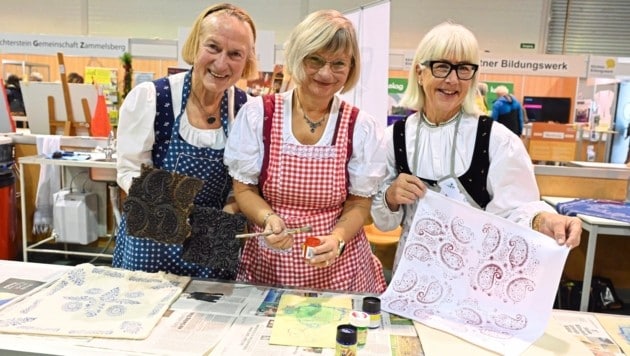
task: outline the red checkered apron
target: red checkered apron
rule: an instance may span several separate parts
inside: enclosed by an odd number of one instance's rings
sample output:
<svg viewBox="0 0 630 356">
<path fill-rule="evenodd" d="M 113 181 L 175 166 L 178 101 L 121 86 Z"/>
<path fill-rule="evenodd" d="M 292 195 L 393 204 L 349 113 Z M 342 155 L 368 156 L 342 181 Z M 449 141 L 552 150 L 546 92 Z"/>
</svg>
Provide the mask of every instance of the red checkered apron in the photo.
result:
<svg viewBox="0 0 630 356">
<path fill-rule="evenodd" d="M 276 95 L 268 151 L 268 167 L 261 191 L 275 212 L 284 219 L 287 228 L 293 228 L 310 225 L 314 231 L 294 235 L 294 246 L 288 251 L 279 251 L 268 247 L 262 237 L 248 240 L 244 249 L 237 280 L 259 283 L 310 288 L 360 292 L 381 293 L 386 289 L 381 263 L 372 253 L 365 233 L 362 228 L 347 245 L 343 253 L 331 266 L 324 268 L 313 267 L 302 257 L 301 247 L 307 236 L 330 234 L 342 211 L 347 193 L 347 167 L 348 143 L 352 106 L 345 104 L 339 120 L 333 146 L 298 145 L 282 142 L 283 122 L 283 101 L 281 95 Z"/>
</svg>

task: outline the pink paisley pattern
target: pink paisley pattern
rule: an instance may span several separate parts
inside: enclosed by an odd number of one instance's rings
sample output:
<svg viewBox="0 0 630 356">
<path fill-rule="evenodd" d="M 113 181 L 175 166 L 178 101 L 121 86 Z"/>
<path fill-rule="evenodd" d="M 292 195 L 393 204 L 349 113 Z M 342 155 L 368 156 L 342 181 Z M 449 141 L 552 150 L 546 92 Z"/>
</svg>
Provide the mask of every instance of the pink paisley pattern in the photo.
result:
<svg viewBox="0 0 630 356">
<path fill-rule="evenodd" d="M 454 252 L 454 245 L 450 243 L 445 243 L 440 249 L 440 255 L 441 259 L 445 265 L 452 269 L 456 270 L 460 270 L 464 265 L 464 260 L 461 256 Z"/>
<path fill-rule="evenodd" d="M 409 260 L 415 259 L 424 262 L 428 261 L 431 257 L 430 251 L 427 247 L 422 244 L 418 243 L 411 243 L 406 246 L 404 252 L 404 256 Z"/>
<path fill-rule="evenodd" d="M 501 236 L 499 231 L 496 226 L 489 224 L 484 224 L 482 231 L 485 235 L 485 236 L 482 242 L 482 252 L 487 255 L 492 253 L 496 251 L 500 244 L 501 240 Z"/>
<path fill-rule="evenodd" d="M 399 269 L 387 292 L 383 304 L 395 314 L 411 318 L 432 327 L 436 327 L 492 350 L 500 354 L 513 351 L 513 347 L 521 347 L 520 335 L 540 327 L 535 321 L 546 313 L 542 301 L 556 293 L 557 283 L 550 283 L 553 271 L 545 271 L 566 256 L 549 249 L 544 241 L 530 239 L 530 229 L 475 214 L 477 210 L 446 209 L 441 197 L 427 196 L 426 202 L 420 201 L 419 208 L 401 256 Z M 520 340 L 509 340 L 516 337 Z"/>
<path fill-rule="evenodd" d="M 413 314 L 415 317 L 421 320 L 427 319 L 431 318 L 434 314 L 433 311 L 429 310 L 420 309 L 416 309 Z"/>
<path fill-rule="evenodd" d="M 474 238 L 474 234 L 471 229 L 464 225 L 464 220 L 458 217 L 455 217 L 452 222 L 451 229 L 452 233 L 455 238 L 462 243 L 469 243 Z"/>
<path fill-rule="evenodd" d="M 395 280 L 392 284 L 394 290 L 398 292 L 406 292 L 412 289 L 416 284 L 418 280 L 418 277 L 415 272 L 411 270 L 406 270 L 400 279 Z"/>
<path fill-rule="evenodd" d="M 458 317 L 463 320 L 466 324 L 473 325 L 481 325 L 483 321 L 481 315 L 474 310 L 470 308 L 465 307 L 460 309 L 459 309 L 455 312 Z"/>
<path fill-rule="evenodd" d="M 425 289 L 417 293 L 416 297 L 418 301 L 424 304 L 430 304 L 435 302 L 441 298 L 443 293 L 443 287 L 437 282 L 431 282 Z"/>
<path fill-rule="evenodd" d="M 535 283 L 529 279 L 525 278 L 517 278 L 509 283 L 507 287 L 507 294 L 512 301 L 517 302 L 524 300 L 527 295 L 527 292 L 532 292 L 535 288 Z"/>
<path fill-rule="evenodd" d="M 495 282 L 503 277 L 503 271 L 499 265 L 493 264 L 489 264 L 482 268 L 479 272 L 477 276 L 477 282 L 479 286 L 482 290 L 486 291 L 490 289 L 494 286 Z"/>
<path fill-rule="evenodd" d="M 494 318 L 495 325 L 496 325 L 505 329 L 516 330 L 521 330 L 527 326 L 527 319 L 523 314 L 518 314 L 514 317 L 504 314 L 500 314 Z"/>
<path fill-rule="evenodd" d="M 409 303 L 407 300 L 403 299 L 396 299 L 398 300 L 394 300 L 388 303 L 389 308 L 391 308 L 395 310 L 404 310 L 407 306 Z"/>
<path fill-rule="evenodd" d="M 516 236 L 509 241 L 509 245 L 511 249 L 509 253 L 509 262 L 513 268 L 522 266 L 526 261 L 528 257 L 528 246 L 525 240 L 521 236 Z"/>
<path fill-rule="evenodd" d="M 424 218 L 419 220 L 416 224 L 415 229 L 415 233 L 421 236 L 425 234 L 430 234 L 428 235 L 436 236 L 444 234 L 445 232 L 442 225 L 438 220 L 430 218 Z"/>
</svg>

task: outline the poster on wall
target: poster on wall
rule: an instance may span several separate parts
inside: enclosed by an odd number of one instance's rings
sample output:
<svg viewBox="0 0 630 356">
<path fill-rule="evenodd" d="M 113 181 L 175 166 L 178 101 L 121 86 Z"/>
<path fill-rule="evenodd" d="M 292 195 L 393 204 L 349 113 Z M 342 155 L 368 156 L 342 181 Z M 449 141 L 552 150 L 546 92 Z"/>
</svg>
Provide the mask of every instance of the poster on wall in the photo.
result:
<svg viewBox="0 0 630 356">
<path fill-rule="evenodd" d="M 591 109 L 592 101 L 588 99 L 582 99 L 576 101 L 575 115 L 574 120 L 575 123 L 588 123 L 590 119 L 591 115 Z"/>
<path fill-rule="evenodd" d="M 152 72 L 142 72 L 134 71 L 133 74 L 134 80 L 133 78 L 133 83 L 134 87 L 144 82 L 149 82 L 153 80 L 154 78 L 154 73 Z"/>
<path fill-rule="evenodd" d="M 388 119 L 387 124 L 388 126 L 401 119 L 405 118 L 411 111 L 399 105 L 401 99 L 403 95 L 406 90 L 408 82 L 407 78 L 394 78 L 390 77 L 388 80 L 388 98 L 389 102 L 388 107 Z"/>
<path fill-rule="evenodd" d="M 98 84 L 102 91 L 102 92 L 106 99 L 107 107 L 111 125 L 116 126 L 118 121 L 118 104 L 119 99 L 118 90 L 118 71 L 114 68 L 90 67 L 85 67 L 85 83 Z"/>
</svg>

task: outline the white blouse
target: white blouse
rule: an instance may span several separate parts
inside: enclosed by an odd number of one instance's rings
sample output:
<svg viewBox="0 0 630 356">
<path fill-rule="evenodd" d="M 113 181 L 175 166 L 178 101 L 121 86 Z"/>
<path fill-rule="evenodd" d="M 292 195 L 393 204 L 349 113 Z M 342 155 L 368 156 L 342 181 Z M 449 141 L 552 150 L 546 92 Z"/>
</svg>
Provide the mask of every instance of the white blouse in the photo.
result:
<svg viewBox="0 0 630 356">
<path fill-rule="evenodd" d="M 258 184 L 258 180 L 262 166 L 264 154 L 264 146 L 262 138 L 263 126 L 263 102 L 261 97 L 256 97 L 243 106 L 238 114 L 228 138 L 224 156 L 224 163 L 228 166 L 230 175 L 239 181 L 246 184 Z M 349 181 L 349 193 L 358 196 L 369 197 L 374 195 L 385 176 L 386 171 L 385 154 L 383 148 L 383 135 L 374 117 L 361 110 L 358 115 L 355 125 L 352 140 L 352 155 L 348 163 Z M 292 105 L 293 91 L 282 93 L 284 110 L 283 117 L 283 141 L 290 144 L 302 145 L 293 135 L 292 122 Z M 341 101 L 339 97 L 335 96 L 331 108 L 324 133 L 316 145 L 323 146 L 332 144 Z"/>
<path fill-rule="evenodd" d="M 530 226 L 532 217 L 539 211 L 555 211 L 552 207 L 541 201 L 532 163 L 527 151 L 521 139 L 500 123 L 493 122 L 489 144 L 489 158 L 490 162 L 486 186 L 491 199 L 484 210 L 525 226 Z M 433 128 L 424 123 L 422 129 L 418 131 L 418 126 L 421 120 L 420 115 L 414 114 L 408 118 L 405 127 L 407 157 L 409 166 L 413 174 L 425 179 L 438 180 L 450 174 L 451 164 L 451 154 L 456 125 L 454 121 Z M 383 198 L 385 192 L 397 176 L 392 135 L 393 124 L 386 129 L 385 136 L 388 167 L 387 176 L 373 201 L 371 213 L 377 228 L 386 231 L 392 230 L 400 226 L 404 215 L 406 220 L 413 217 L 415 206 L 403 206 L 397 212 L 390 211 Z M 459 125 L 456 141 L 454 164 L 454 175 L 458 177 L 468 170 L 472 159 L 476 137 L 478 118 L 464 114 Z M 417 162 L 413 159 L 418 151 Z"/>
<path fill-rule="evenodd" d="M 152 150 L 155 139 L 154 123 L 156 112 L 156 88 L 152 82 L 144 82 L 133 88 L 126 97 L 119 111 L 119 121 L 117 131 L 117 184 L 127 192 L 132 182 L 132 178 L 140 175 L 140 168 L 143 163 L 152 165 Z M 214 129 L 200 129 L 190 125 L 185 109 L 181 117 L 179 132 L 185 141 L 197 147 L 209 147 L 215 149 L 224 149 L 227 140 L 224 131 L 221 127 Z M 168 77 L 170 82 L 174 115 L 176 119 L 182 108 L 182 91 L 186 72 L 173 75 Z M 233 111 L 233 98 L 234 88 L 229 88 L 228 131 L 234 119 Z"/>
</svg>

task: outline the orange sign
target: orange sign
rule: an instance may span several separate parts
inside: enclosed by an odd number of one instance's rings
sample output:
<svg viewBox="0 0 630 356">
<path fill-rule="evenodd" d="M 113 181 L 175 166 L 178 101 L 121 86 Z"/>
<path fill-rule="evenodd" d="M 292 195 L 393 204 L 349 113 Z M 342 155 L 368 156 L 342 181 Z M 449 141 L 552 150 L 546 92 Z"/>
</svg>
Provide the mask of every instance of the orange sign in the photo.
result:
<svg viewBox="0 0 630 356">
<path fill-rule="evenodd" d="M 574 143 L 577 139 L 577 132 L 576 128 L 572 125 L 552 123 L 532 123 L 532 131 L 531 140 L 545 140 L 564 141 L 568 142 L 573 141 Z"/>
<path fill-rule="evenodd" d="M 530 158 L 535 161 L 548 161 L 565 162 L 575 160 L 577 143 L 577 131 L 574 126 L 565 124 L 547 123 L 532 123 L 532 132 L 529 144 L 529 150 Z"/>
</svg>

